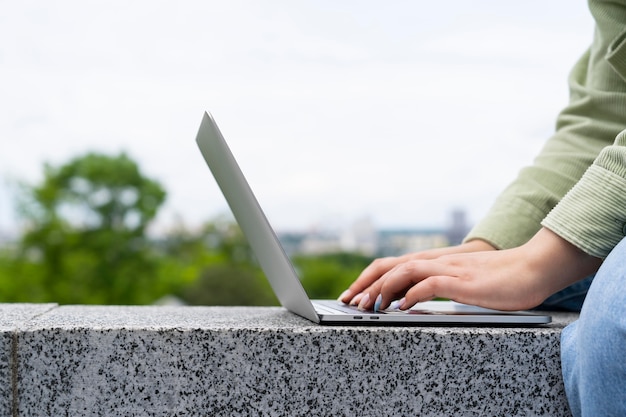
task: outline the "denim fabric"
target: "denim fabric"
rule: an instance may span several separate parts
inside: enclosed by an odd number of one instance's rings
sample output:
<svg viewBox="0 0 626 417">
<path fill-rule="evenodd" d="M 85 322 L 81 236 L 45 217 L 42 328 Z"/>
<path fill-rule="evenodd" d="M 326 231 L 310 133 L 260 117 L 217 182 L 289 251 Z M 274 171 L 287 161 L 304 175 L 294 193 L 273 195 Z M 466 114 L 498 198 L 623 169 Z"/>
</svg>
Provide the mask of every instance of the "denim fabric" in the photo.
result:
<svg viewBox="0 0 626 417">
<path fill-rule="evenodd" d="M 626 416 L 626 237 L 611 252 L 596 275 L 590 288 L 578 320 L 565 328 L 561 337 L 561 361 L 566 392 L 572 413 L 575 417 L 586 416 Z"/>
<path fill-rule="evenodd" d="M 541 305 L 535 308 L 536 310 L 547 311 L 562 311 L 579 312 L 582 307 L 588 291 L 594 278 L 594 274 L 580 281 L 579 281 L 547 298 Z"/>
</svg>

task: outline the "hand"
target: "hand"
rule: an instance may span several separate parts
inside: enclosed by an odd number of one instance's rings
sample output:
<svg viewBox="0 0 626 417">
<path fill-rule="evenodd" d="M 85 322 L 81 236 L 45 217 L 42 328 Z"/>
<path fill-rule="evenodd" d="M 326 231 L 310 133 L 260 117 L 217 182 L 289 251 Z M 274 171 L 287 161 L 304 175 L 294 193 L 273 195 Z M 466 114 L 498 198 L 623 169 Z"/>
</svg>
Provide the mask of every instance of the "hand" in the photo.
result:
<svg viewBox="0 0 626 417">
<path fill-rule="evenodd" d="M 355 305 L 359 304 L 364 294 L 363 291 L 395 267 L 414 260 L 422 260 L 435 259 L 445 255 L 463 253 L 482 251 L 495 250 L 495 248 L 485 241 L 479 240 L 472 240 L 472 241 L 456 246 L 434 249 L 416 253 L 409 254 L 398 257 L 389 257 L 376 259 L 367 267 L 363 271 L 351 286 L 339 296 L 339 300 L 346 304 Z"/>
<path fill-rule="evenodd" d="M 548 229 L 543 228 L 527 243 L 515 249 L 445 255 L 429 260 L 409 259 L 397 264 L 364 290 L 358 307 L 362 309 L 386 309 L 393 300 L 401 299 L 399 309 L 408 309 L 418 302 L 430 300 L 436 297 L 446 298 L 462 303 L 503 310 L 521 310 L 537 306 L 550 295 L 597 270 L 602 260 L 586 254 Z"/>
</svg>

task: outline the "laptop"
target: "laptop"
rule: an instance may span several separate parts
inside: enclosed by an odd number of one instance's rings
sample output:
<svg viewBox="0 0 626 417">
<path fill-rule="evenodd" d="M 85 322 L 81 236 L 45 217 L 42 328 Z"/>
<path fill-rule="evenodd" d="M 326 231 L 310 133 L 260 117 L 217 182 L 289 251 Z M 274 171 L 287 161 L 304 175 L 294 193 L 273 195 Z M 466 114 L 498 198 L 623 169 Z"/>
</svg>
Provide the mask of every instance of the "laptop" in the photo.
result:
<svg viewBox="0 0 626 417">
<path fill-rule="evenodd" d="M 431 301 L 419 303 L 408 311 L 390 310 L 375 312 L 360 311 L 355 307 L 346 305 L 336 300 L 310 300 L 306 293 L 292 264 L 251 189 L 239 166 L 211 115 L 205 111 L 197 136 L 196 141 L 207 164 L 219 186 L 239 225 L 255 254 L 278 300 L 287 310 L 313 322 L 321 324 L 364 325 L 531 325 L 550 323 L 551 317 L 537 313 L 522 311 L 499 311 L 466 305 L 450 301 Z"/>
</svg>

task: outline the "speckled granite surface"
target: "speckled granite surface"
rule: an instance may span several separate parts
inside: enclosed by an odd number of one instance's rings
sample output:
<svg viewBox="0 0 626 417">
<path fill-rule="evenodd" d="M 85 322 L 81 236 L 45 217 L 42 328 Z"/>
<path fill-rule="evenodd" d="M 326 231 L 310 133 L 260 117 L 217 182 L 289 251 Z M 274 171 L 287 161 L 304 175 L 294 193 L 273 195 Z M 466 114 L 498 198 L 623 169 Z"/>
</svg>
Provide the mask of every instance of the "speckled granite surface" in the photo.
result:
<svg viewBox="0 0 626 417">
<path fill-rule="evenodd" d="M 16 351 L 12 348 L 16 347 L 17 330 L 31 319 L 50 310 L 56 306 L 55 304 L 0 304 L 0 416 L 9 416 L 13 414 L 13 400 L 15 368 L 15 357 Z"/>
<path fill-rule="evenodd" d="M 56 308 L 21 324 L 16 352 L 19 357 L 17 411 L 24 416 L 51 415 L 131 415 L 168 416 L 217 415 L 240 416 L 254 415 L 361 416 L 402 415 L 437 416 L 531 416 L 540 415 L 569 416 L 563 391 L 559 361 L 559 336 L 561 330 L 575 315 L 554 315 L 554 324 L 538 328 L 400 327 L 321 327 L 278 308 L 177 307 L 108 307 L 66 306 Z"/>
</svg>

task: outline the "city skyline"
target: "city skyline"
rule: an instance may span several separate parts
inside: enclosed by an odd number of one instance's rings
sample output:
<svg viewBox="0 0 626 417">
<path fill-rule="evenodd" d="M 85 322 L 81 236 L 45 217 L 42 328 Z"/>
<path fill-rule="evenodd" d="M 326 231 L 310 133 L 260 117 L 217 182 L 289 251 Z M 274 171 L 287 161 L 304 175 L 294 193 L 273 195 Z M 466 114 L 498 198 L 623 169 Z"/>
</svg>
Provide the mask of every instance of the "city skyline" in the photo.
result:
<svg viewBox="0 0 626 417">
<path fill-rule="evenodd" d="M 357 219 L 353 222 L 341 228 L 333 229 L 290 231 L 277 231 L 278 237 L 287 254 L 291 256 L 298 254 L 311 255 L 318 255 L 342 252 L 358 253 L 367 256 L 376 257 L 397 256 L 402 254 L 416 252 L 435 248 L 460 244 L 471 228 L 471 224 L 467 223 L 467 213 L 459 208 L 451 211 L 448 225 L 428 228 L 412 227 L 379 228 L 368 218 Z"/>
</svg>

